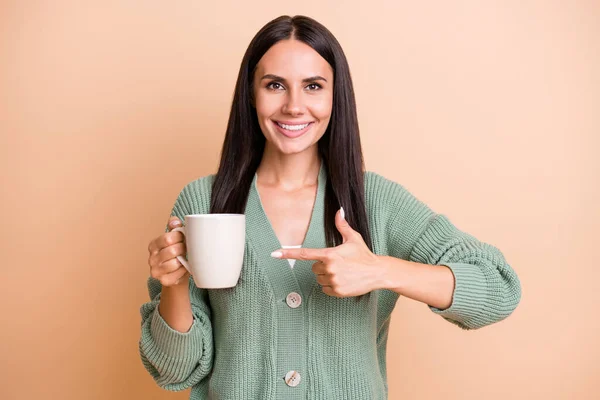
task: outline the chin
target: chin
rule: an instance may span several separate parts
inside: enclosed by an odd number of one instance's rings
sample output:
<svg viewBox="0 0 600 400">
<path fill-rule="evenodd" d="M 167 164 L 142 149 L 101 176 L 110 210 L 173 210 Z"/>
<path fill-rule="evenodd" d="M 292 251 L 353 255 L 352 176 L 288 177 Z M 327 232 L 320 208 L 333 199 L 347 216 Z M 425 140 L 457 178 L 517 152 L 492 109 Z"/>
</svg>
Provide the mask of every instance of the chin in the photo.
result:
<svg viewBox="0 0 600 400">
<path fill-rule="evenodd" d="M 276 146 L 277 150 L 281 153 L 288 155 L 294 154 L 298 154 L 303 152 L 310 148 L 311 146 L 289 145 L 278 145 L 280 146 Z"/>
</svg>

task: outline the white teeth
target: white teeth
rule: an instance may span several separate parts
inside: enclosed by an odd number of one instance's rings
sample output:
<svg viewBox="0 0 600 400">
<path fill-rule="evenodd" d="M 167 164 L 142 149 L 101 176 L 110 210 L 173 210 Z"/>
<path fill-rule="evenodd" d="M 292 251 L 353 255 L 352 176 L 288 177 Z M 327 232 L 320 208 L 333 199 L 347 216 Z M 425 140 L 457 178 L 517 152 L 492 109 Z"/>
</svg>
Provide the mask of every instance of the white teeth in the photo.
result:
<svg viewBox="0 0 600 400">
<path fill-rule="evenodd" d="M 277 122 L 276 122 L 279 126 L 287 130 L 294 131 L 298 131 L 303 129 L 307 127 L 310 123 L 305 124 L 301 125 L 288 125 Z"/>
</svg>

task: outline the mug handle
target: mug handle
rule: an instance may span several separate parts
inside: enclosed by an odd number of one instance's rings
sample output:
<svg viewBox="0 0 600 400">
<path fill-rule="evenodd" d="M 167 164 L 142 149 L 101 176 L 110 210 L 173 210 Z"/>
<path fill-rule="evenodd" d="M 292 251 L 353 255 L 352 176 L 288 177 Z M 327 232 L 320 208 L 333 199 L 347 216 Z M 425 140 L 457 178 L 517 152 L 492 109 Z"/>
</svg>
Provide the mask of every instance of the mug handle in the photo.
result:
<svg viewBox="0 0 600 400">
<path fill-rule="evenodd" d="M 189 264 L 187 260 L 182 256 L 178 255 L 177 258 L 188 272 L 192 274 L 190 265 Z M 175 231 L 181 232 L 184 236 L 184 240 L 186 236 L 185 228 L 183 225 L 182 227 L 178 227 L 171 230 L 171 232 L 177 232 Z"/>
</svg>

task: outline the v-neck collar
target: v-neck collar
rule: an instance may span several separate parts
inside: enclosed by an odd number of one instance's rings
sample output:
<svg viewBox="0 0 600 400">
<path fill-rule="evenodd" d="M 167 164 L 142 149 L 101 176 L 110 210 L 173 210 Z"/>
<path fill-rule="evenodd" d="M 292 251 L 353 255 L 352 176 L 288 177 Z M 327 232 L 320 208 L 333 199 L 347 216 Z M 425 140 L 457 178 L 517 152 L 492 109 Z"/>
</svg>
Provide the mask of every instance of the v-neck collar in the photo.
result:
<svg viewBox="0 0 600 400">
<path fill-rule="evenodd" d="M 279 299 L 284 299 L 292 291 L 300 291 L 305 299 L 309 297 L 316 284 L 316 279 L 312 270 L 312 264 L 316 261 L 306 260 L 296 260 L 293 270 L 290 266 L 287 259 L 275 259 L 270 256 L 271 252 L 283 248 L 280 243 L 264 210 L 257 187 L 257 177 L 255 173 L 250 189 L 245 213 L 246 215 L 247 237 L 255 251 L 260 265 L 264 270 L 270 282 L 275 296 Z M 326 247 L 324 224 L 324 201 L 327 176 L 323 161 L 322 160 L 319 172 L 317 192 L 311 215 L 309 226 L 302 245 L 305 248 L 322 248 Z"/>
</svg>

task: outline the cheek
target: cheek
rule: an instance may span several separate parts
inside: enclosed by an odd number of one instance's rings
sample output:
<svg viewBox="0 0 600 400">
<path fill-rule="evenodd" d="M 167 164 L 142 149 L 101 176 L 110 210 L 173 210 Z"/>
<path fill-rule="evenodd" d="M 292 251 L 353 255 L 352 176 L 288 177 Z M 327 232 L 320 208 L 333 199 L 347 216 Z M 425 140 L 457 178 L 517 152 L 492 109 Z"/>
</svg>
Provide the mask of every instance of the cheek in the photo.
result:
<svg viewBox="0 0 600 400">
<path fill-rule="evenodd" d="M 330 123 L 330 119 L 332 111 L 332 103 L 330 99 L 324 99 L 320 101 L 313 104 L 310 110 L 311 115 L 316 118 L 320 121 L 318 129 L 314 131 L 316 135 L 316 140 L 320 140 Z"/>
<path fill-rule="evenodd" d="M 332 102 L 330 98 L 324 98 L 314 102 L 311 106 L 311 112 L 313 115 L 321 120 L 326 120 L 330 117 L 332 110 Z"/>
<path fill-rule="evenodd" d="M 280 106 L 277 96 L 264 96 L 258 95 L 256 98 L 256 111 L 259 116 L 269 116 L 273 114 Z"/>
</svg>

